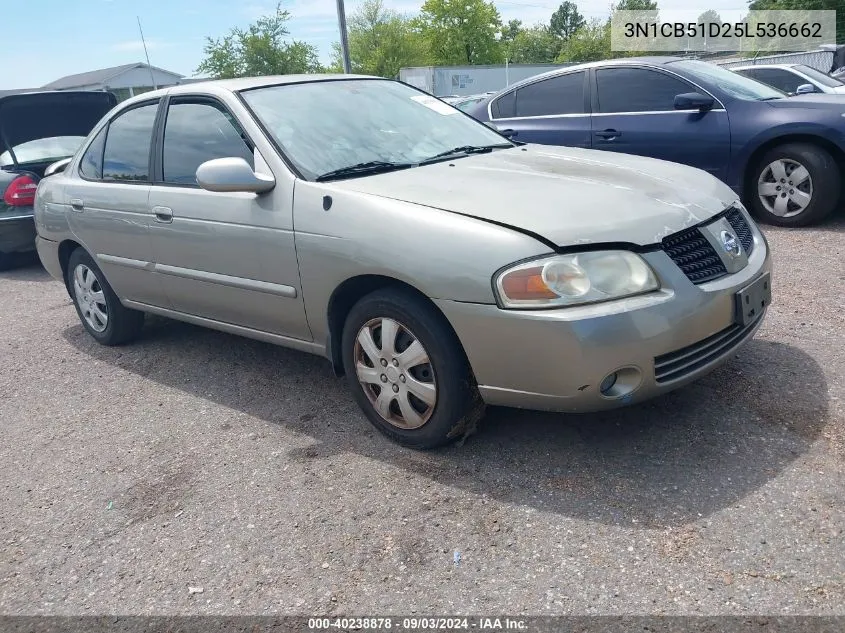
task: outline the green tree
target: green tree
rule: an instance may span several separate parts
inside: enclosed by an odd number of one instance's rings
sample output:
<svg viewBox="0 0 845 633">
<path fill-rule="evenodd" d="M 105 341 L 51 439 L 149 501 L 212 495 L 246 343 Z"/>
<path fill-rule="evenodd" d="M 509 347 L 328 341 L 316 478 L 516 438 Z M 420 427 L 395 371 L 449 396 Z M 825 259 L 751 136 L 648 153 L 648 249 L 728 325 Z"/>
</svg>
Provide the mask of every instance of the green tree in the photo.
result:
<svg viewBox="0 0 845 633">
<path fill-rule="evenodd" d="M 575 3 L 565 0 L 552 15 L 550 21 L 549 30 L 553 35 L 562 40 L 567 40 L 577 31 L 586 24 L 585 18 L 581 15 Z"/>
<path fill-rule="evenodd" d="M 620 0 L 620 2 L 612 7 L 613 11 L 619 10 L 634 11 L 654 11 L 658 10 L 657 2 L 653 0 Z"/>
<path fill-rule="evenodd" d="M 503 62 L 503 50 L 497 38 L 502 28 L 500 15 L 494 4 L 483 0 L 425 0 L 418 19 L 421 31 L 427 43 L 435 64 L 447 65 L 468 64 L 494 64 Z"/>
<path fill-rule="evenodd" d="M 523 29 L 521 20 L 515 19 L 510 21 L 502 27 L 500 41 L 502 44 L 506 45 L 513 41 L 516 37 Z"/>
<path fill-rule="evenodd" d="M 207 74 L 215 78 L 228 78 L 250 76 L 319 72 L 321 68 L 316 48 L 306 43 L 294 40 L 286 41 L 289 32 L 286 25 L 291 16 L 289 12 L 282 9 L 280 2 L 274 14 L 262 17 L 245 29 L 235 28 L 222 38 L 206 38 L 205 57 L 197 69 L 197 73 Z"/>
<path fill-rule="evenodd" d="M 708 39 L 708 34 L 706 32 L 689 39 L 688 44 L 689 50 L 699 51 L 703 51 L 707 49 Z M 717 11 L 710 9 L 701 14 L 697 19 L 697 23 L 706 25 L 713 24 L 722 24 L 721 18 Z M 704 28 L 710 28 L 708 25 Z"/>
<path fill-rule="evenodd" d="M 557 63 L 597 61 L 610 58 L 614 56 L 611 51 L 610 30 L 610 21 L 602 23 L 600 20 L 594 19 L 574 33 L 569 39 L 564 42 L 556 59 Z"/>
<path fill-rule="evenodd" d="M 392 10 L 384 8 L 382 0 L 366 0 L 357 11 L 350 16 L 348 22 L 348 37 L 352 70 L 356 73 L 389 77 L 396 77 L 402 67 L 428 65 L 429 58 L 425 40 L 415 27 L 413 21 Z M 339 44 L 334 43 L 332 55 L 332 70 L 339 70 L 343 67 Z"/>
<path fill-rule="evenodd" d="M 845 43 L 845 0 L 754 0 L 749 3 L 749 9 L 754 11 L 771 10 L 836 10 L 836 43 Z"/>
<path fill-rule="evenodd" d="M 527 29 L 521 30 L 507 47 L 507 56 L 510 63 L 550 63 L 554 62 L 561 47 L 560 40 L 552 34 L 547 27 L 540 25 Z"/>
</svg>

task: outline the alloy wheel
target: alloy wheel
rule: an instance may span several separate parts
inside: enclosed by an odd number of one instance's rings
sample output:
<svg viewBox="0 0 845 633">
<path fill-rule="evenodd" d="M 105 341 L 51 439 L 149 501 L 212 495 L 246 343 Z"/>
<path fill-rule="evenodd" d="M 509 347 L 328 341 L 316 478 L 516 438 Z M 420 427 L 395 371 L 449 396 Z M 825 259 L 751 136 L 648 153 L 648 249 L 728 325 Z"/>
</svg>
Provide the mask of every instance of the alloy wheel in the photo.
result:
<svg viewBox="0 0 845 633">
<path fill-rule="evenodd" d="M 763 169 L 758 179 L 758 196 L 763 206 L 768 212 L 780 217 L 787 218 L 801 214 L 811 202 L 813 194 L 813 185 L 811 176 L 806 168 L 796 161 L 784 158 L 775 160 Z"/>
<path fill-rule="evenodd" d="M 410 329 L 394 319 L 386 318 L 377 318 L 369 321 L 362 326 L 357 334 L 353 352 L 358 381 L 378 415 L 393 426 L 403 429 L 415 429 L 424 425 L 432 415 L 437 401 L 437 388 L 434 370 L 426 350 Z"/>
<path fill-rule="evenodd" d="M 108 309 L 103 289 L 94 272 L 87 266 L 79 263 L 74 270 L 73 279 L 74 294 L 81 313 L 87 324 L 95 331 L 99 333 L 105 331 L 108 325 Z"/>
</svg>

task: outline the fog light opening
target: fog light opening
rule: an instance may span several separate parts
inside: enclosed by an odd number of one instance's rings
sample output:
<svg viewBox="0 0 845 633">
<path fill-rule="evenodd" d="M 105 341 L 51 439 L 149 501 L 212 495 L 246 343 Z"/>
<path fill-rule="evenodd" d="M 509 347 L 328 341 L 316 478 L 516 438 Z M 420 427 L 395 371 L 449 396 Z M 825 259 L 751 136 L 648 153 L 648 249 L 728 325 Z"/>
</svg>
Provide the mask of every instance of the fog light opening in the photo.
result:
<svg viewBox="0 0 845 633">
<path fill-rule="evenodd" d="M 618 378 L 617 372 L 613 372 L 607 376 L 603 379 L 600 385 L 600 390 L 602 394 L 607 396 L 616 383 Z"/>
<path fill-rule="evenodd" d="M 600 383 L 599 389 L 602 396 L 609 399 L 618 399 L 626 397 L 632 394 L 640 385 L 642 381 L 642 373 L 638 367 L 624 367 L 608 374 Z"/>
</svg>

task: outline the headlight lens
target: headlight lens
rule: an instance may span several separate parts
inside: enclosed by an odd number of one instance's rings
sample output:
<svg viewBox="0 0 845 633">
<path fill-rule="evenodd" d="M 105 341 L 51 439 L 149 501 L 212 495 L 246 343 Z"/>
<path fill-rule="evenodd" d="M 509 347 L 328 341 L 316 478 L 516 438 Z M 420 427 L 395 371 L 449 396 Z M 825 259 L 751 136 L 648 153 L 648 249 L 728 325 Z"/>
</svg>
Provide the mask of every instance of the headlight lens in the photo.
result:
<svg viewBox="0 0 845 633">
<path fill-rule="evenodd" d="M 494 284 L 503 307 L 511 308 L 562 307 L 611 300 L 657 290 L 660 286 L 652 269 L 639 255 L 629 251 L 607 250 L 553 256 L 512 266 L 498 274 Z"/>
</svg>

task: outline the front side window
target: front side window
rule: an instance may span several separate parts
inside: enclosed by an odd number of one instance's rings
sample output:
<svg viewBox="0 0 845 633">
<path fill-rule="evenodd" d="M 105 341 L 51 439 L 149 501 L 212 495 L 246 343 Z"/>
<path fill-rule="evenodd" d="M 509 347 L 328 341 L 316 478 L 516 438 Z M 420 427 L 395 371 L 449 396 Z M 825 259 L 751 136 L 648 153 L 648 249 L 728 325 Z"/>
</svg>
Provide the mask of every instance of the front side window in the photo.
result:
<svg viewBox="0 0 845 633">
<path fill-rule="evenodd" d="M 110 180 L 136 182 L 149 181 L 149 159 L 152 136 L 158 103 L 154 103 L 134 108 L 119 115 L 109 123 L 103 162 L 103 179 Z"/>
<path fill-rule="evenodd" d="M 551 78 L 531 84 L 516 91 L 516 116 L 523 117 L 584 113 L 584 72 L 577 72 Z"/>
<path fill-rule="evenodd" d="M 611 68 L 597 70 L 596 75 L 599 112 L 606 113 L 662 111 L 674 111 L 674 100 L 676 95 L 697 91 L 692 85 L 675 77 L 658 71 L 639 68 Z"/>
<path fill-rule="evenodd" d="M 92 180 L 98 180 L 102 178 L 103 155 L 107 126 L 105 126 L 100 131 L 85 151 L 80 164 L 80 173 L 84 178 Z"/>
<path fill-rule="evenodd" d="M 761 68 L 756 70 L 755 79 L 784 92 L 794 94 L 797 90 L 798 86 L 804 84 L 808 83 L 808 81 L 792 72 L 786 70 L 773 68 Z"/>
<path fill-rule="evenodd" d="M 207 102 L 176 103 L 169 106 L 165 127 L 163 153 L 163 168 L 164 182 L 195 185 L 197 168 L 203 163 L 213 159 L 229 157 L 241 157 L 254 167 L 253 153 L 248 145 L 240 128 L 228 112 L 214 104 Z"/>
<path fill-rule="evenodd" d="M 243 98 L 291 162 L 308 178 L 314 178 L 341 168 L 374 161 L 414 165 L 455 148 L 469 146 L 501 146 L 508 143 L 501 136 L 486 126 L 439 99 L 397 82 L 375 79 L 319 81 L 254 89 L 242 92 Z"/>
</svg>

